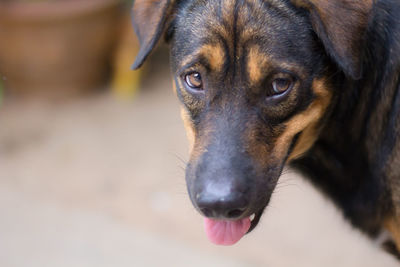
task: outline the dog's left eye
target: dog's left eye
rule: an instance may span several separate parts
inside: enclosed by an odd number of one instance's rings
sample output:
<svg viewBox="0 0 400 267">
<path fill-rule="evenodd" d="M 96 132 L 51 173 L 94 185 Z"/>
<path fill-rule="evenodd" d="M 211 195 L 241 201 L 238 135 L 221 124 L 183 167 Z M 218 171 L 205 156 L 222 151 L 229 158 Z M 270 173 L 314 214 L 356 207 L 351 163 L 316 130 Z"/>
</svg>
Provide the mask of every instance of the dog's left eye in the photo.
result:
<svg viewBox="0 0 400 267">
<path fill-rule="evenodd" d="M 272 84 L 273 94 L 275 95 L 279 95 L 284 93 L 290 89 L 292 87 L 293 83 L 293 79 L 287 78 L 278 78 L 274 80 L 273 80 Z"/>
<path fill-rule="evenodd" d="M 198 90 L 202 90 L 203 85 L 202 78 L 199 72 L 193 72 L 186 75 L 185 76 L 185 83 L 192 89 Z"/>
</svg>

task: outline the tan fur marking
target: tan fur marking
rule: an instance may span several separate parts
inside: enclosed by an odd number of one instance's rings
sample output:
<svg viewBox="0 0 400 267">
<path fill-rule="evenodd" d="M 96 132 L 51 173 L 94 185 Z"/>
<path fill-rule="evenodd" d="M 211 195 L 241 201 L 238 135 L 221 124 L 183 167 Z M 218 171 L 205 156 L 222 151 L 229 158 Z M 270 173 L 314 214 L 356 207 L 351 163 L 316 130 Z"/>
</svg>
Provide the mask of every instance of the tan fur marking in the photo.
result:
<svg viewBox="0 0 400 267">
<path fill-rule="evenodd" d="M 213 45 L 209 44 L 203 46 L 198 50 L 193 53 L 193 54 L 188 56 L 184 59 L 180 65 L 184 66 L 196 60 L 198 57 L 203 56 L 206 58 L 211 67 L 213 71 L 217 71 L 221 70 L 225 60 L 225 54 L 223 49 L 221 45 L 219 44 L 215 44 Z"/>
<path fill-rule="evenodd" d="M 218 45 L 206 45 L 201 48 L 200 53 L 204 55 L 207 59 L 213 71 L 217 71 L 221 70 L 225 60 L 225 56 L 224 51 L 220 44 L 216 44 Z"/>
<path fill-rule="evenodd" d="M 250 80 L 253 83 L 258 83 L 263 76 L 263 74 L 262 70 L 267 61 L 266 56 L 266 55 L 261 53 L 259 50 L 258 46 L 253 46 L 249 48 L 248 60 L 247 69 Z"/>
<path fill-rule="evenodd" d="M 176 96 L 177 94 L 177 89 L 176 84 L 173 80 L 172 83 L 173 92 L 175 93 Z"/>
<path fill-rule="evenodd" d="M 384 221 L 384 228 L 388 230 L 391 234 L 394 242 L 396 245 L 398 251 L 400 251 L 400 221 L 398 217 L 390 217 Z"/>
<path fill-rule="evenodd" d="M 188 113 L 182 106 L 181 111 L 181 117 L 183 121 L 186 132 L 187 137 L 189 142 L 189 152 L 191 153 L 193 150 L 195 138 L 195 133 Z"/>
<path fill-rule="evenodd" d="M 312 86 L 316 96 L 316 98 L 307 110 L 297 115 L 286 124 L 287 128 L 276 143 L 275 150 L 281 157 L 287 150 L 290 142 L 295 135 L 300 132 L 304 131 L 299 138 L 298 142 L 288 160 L 292 160 L 306 152 L 313 144 L 317 138 L 318 132 L 318 125 L 319 121 L 323 115 L 331 100 L 331 92 L 327 89 L 323 80 L 315 80 Z"/>
<path fill-rule="evenodd" d="M 264 78 L 264 74 L 268 72 L 268 68 L 275 66 L 279 66 L 282 68 L 298 73 L 301 78 L 307 77 L 306 73 L 304 73 L 304 68 L 293 62 L 289 62 L 279 61 L 273 58 L 268 56 L 268 54 L 262 52 L 256 44 L 248 48 L 247 69 L 248 76 L 251 83 L 256 84 L 260 82 Z"/>
<path fill-rule="evenodd" d="M 185 66 L 194 61 L 195 61 L 196 57 L 198 57 L 199 53 L 197 50 L 196 52 L 191 55 L 186 56 L 186 58 L 182 59 L 182 61 L 180 63 L 180 67 L 181 67 Z"/>
<path fill-rule="evenodd" d="M 259 62 L 260 58 L 262 58 L 259 54 L 258 49 L 252 48 L 251 48 L 249 52 L 248 65 L 248 72 L 251 82 L 256 83 L 261 77 L 261 72 Z"/>
</svg>

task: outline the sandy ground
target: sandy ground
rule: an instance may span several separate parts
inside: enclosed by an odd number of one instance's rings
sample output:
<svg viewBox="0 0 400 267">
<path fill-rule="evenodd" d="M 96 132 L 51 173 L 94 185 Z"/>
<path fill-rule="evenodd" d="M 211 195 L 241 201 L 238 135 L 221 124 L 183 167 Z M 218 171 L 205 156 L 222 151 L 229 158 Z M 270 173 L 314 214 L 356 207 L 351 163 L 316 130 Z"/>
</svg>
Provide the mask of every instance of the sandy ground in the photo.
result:
<svg viewBox="0 0 400 267">
<path fill-rule="evenodd" d="M 108 94 L 80 100 L 54 104 L 15 102 L 6 103 L 0 111 L 0 267 L 29 266 L 245 266 L 355 267 L 398 266 L 394 259 L 380 250 L 360 233 L 349 226 L 332 204 L 291 171 L 286 174 L 273 197 L 272 202 L 257 228 L 234 247 L 217 247 L 208 242 L 203 232 L 202 219 L 192 207 L 186 192 L 183 167 L 187 156 L 187 144 L 179 113 L 178 105 L 170 87 L 171 83 L 167 72 L 157 73 L 159 79 L 147 82 L 138 97 L 133 101 L 121 101 Z"/>
</svg>

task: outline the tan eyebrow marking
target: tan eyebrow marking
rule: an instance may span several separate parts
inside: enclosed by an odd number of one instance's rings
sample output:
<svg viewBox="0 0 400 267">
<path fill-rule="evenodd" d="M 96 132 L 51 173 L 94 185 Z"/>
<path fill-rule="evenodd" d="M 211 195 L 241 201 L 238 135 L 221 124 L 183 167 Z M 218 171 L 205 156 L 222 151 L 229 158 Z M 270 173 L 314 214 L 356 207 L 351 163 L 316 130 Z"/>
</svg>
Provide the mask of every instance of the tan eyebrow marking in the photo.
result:
<svg viewBox="0 0 400 267">
<path fill-rule="evenodd" d="M 216 45 L 207 44 L 209 45 L 205 45 L 200 49 L 200 53 L 207 58 L 208 61 L 212 70 L 215 71 L 220 71 L 222 68 L 226 58 L 225 59 L 225 54 L 223 49 L 221 45 L 219 44 L 214 44 Z"/>
<path fill-rule="evenodd" d="M 257 83 L 261 79 L 262 75 L 261 69 L 264 64 L 265 66 L 266 60 L 266 55 L 261 54 L 258 47 L 256 46 L 252 46 L 249 50 L 248 57 L 247 70 L 250 80 L 251 83 Z"/>
<path fill-rule="evenodd" d="M 222 45 L 217 43 L 218 44 L 206 44 L 201 47 L 193 53 L 192 54 L 187 56 L 185 60 L 182 61 L 181 66 L 185 66 L 199 58 L 202 57 L 206 58 L 207 61 L 212 71 L 220 71 L 222 68 L 226 60 L 226 53 L 223 48 Z"/>
</svg>

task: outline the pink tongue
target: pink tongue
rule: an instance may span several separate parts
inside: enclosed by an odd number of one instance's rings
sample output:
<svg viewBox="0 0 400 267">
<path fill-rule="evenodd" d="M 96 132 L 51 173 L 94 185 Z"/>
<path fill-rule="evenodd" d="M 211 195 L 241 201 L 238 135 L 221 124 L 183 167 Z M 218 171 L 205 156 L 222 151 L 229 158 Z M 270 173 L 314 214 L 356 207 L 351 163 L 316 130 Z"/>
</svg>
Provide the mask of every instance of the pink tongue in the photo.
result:
<svg viewBox="0 0 400 267">
<path fill-rule="evenodd" d="M 213 220 L 208 218 L 204 218 L 204 225 L 206 234 L 211 242 L 218 245 L 232 245 L 236 243 L 246 234 L 249 229 L 251 225 L 250 218 L 246 218 L 239 220 L 235 221 L 221 220 Z"/>
</svg>

